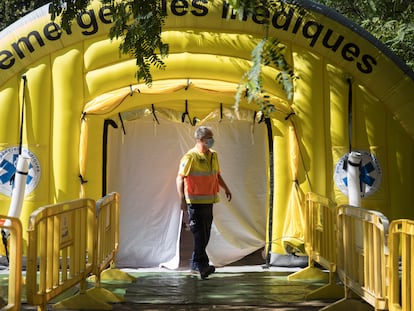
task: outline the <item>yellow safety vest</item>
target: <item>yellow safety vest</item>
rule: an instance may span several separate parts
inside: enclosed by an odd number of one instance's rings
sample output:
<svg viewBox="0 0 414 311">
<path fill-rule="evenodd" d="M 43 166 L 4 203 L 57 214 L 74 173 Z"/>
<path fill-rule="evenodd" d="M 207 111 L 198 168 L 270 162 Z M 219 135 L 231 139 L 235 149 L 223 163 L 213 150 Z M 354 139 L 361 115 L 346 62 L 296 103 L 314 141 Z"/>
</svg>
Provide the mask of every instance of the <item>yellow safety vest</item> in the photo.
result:
<svg viewBox="0 0 414 311">
<path fill-rule="evenodd" d="M 219 197 L 218 195 L 219 189 L 218 176 L 220 170 L 216 151 L 210 149 L 207 153 L 199 153 L 194 147 L 184 155 L 180 162 L 179 174 L 184 176 L 184 192 L 187 203 L 198 204 L 204 204 L 215 203 L 219 201 Z"/>
</svg>

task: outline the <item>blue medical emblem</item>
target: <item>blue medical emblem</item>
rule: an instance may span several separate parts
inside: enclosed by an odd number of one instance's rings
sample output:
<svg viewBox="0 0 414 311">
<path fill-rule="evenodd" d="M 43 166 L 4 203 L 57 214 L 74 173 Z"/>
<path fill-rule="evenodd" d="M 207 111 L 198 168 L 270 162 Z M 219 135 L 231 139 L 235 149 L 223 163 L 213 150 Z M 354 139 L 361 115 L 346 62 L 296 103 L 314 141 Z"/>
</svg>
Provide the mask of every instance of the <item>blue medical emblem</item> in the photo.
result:
<svg viewBox="0 0 414 311">
<path fill-rule="evenodd" d="M 3 195 L 11 196 L 13 187 L 14 177 L 16 170 L 17 161 L 19 154 L 19 147 L 15 146 L 6 149 L 0 152 L 0 193 L 5 194 Z M 33 153 L 28 150 L 29 149 L 22 148 L 22 155 L 23 155 L 30 159 L 29 167 L 26 182 L 26 186 L 25 193 L 26 195 L 34 190 L 39 182 L 40 176 L 40 167 L 39 162 Z"/>
<path fill-rule="evenodd" d="M 363 190 L 363 184 L 365 184 L 372 187 L 374 185 L 375 179 L 374 177 L 370 176 L 370 173 L 374 171 L 375 169 L 372 163 L 370 162 L 363 166 L 360 166 L 359 171 L 360 169 L 360 177 L 359 175 L 361 191 Z M 345 177 L 343 179 L 344 184 L 347 186 L 348 186 L 348 179 L 349 178 Z"/>
<path fill-rule="evenodd" d="M 372 194 L 377 191 L 380 185 L 382 177 L 382 171 L 378 161 L 375 156 L 367 151 L 358 151 L 361 155 L 361 163 L 359 167 L 359 173 L 360 187 L 361 197 L 366 197 Z M 348 185 L 347 168 L 348 154 L 344 154 L 338 162 L 335 169 L 334 176 L 335 182 L 340 191 L 345 195 L 348 196 Z"/>
</svg>

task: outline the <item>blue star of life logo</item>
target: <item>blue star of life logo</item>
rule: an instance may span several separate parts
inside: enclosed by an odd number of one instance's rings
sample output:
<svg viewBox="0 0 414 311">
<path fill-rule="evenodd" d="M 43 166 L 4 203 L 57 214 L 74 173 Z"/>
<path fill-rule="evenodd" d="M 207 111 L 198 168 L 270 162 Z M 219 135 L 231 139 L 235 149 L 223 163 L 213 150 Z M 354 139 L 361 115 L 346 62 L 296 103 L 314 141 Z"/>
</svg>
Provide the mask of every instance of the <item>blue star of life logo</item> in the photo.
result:
<svg viewBox="0 0 414 311">
<path fill-rule="evenodd" d="M 382 171 L 378 161 L 374 155 L 366 151 L 358 151 L 361 155 L 361 162 L 359 166 L 359 179 L 360 191 L 361 197 L 366 197 L 372 194 L 377 191 L 380 185 L 382 177 Z M 334 176 L 335 182 L 340 191 L 345 195 L 348 196 L 348 176 L 347 172 L 348 162 L 347 164 L 349 154 L 345 154 L 338 162 L 336 166 Z"/>
<path fill-rule="evenodd" d="M 374 165 L 370 162 L 368 163 L 360 166 L 359 169 L 360 173 L 359 177 L 360 181 L 360 191 L 363 191 L 363 185 L 365 184 L 371 187 L 373 186 L 376 179 L 369 174 L 375 170 Z M 348 177 L 344 177 L 343 180 L 344 184 L 348 187 Z"/>
<path fill-rule="evenodd" d="M 0 152 L 0 193 L 8 196 L 12 195 L 13 184 L 16 171 L 17 162 L 19 155 L 19 147 L 15 146 L 6 149 Z M 22 148 L 22 155 L 30 159 L 27 178 L 26 181 L 25 195 L 26 195 L 33 191 L 36 187 L 39 181 L 40 177 L 40 167 L 39 162 L 35 155 L 27 149 Z"/>
</svg>

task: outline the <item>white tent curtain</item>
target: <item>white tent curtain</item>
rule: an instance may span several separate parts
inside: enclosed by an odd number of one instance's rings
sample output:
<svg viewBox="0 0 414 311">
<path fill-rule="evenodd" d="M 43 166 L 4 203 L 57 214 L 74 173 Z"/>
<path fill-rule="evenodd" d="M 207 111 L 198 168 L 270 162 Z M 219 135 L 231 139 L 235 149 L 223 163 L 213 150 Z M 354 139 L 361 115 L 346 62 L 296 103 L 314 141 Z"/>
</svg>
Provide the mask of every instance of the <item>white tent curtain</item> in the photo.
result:
<svg viewBox="0 0 414 311">
<path fill-rule="evenodd" d="M 115 191 L 120 193 L 121 202 L 120 235 L 120 249 L 116 259 L 116 267 L 129 267 L 134 268 L 163 266 L 174 269 L 179 267 L 179 245 L 182 216 L 175 183 L 180 157 L 195 144 L 193 136 L 195 128 L 187 123 L 177 122 L 178 117 L 165 111 L 157 114 L 158 123 L 151 114 L 141 112 L 123 114 L 125 134 L 121 128 L 110 129 L 108 140 L 108 192 Z M 211 239 L 207 249 L 210 259 L 215 266 L 222 266 L 238 260 L 264 246 L 266 233 L 266 126 L 262 123 L 253 123 L 253 112 L 245 112 L 244 121 L 227 118 L 220 120 L 217 113 L 212 113 L 208 119 L 200 122 L 213 127 L 215 139 L 214 149 L 218 151 L 222 175 L 233 192 L 233 200 L 228 203 L 222 193 L 221 202 L 214 205 L 214 220 Z"/>
</svg>

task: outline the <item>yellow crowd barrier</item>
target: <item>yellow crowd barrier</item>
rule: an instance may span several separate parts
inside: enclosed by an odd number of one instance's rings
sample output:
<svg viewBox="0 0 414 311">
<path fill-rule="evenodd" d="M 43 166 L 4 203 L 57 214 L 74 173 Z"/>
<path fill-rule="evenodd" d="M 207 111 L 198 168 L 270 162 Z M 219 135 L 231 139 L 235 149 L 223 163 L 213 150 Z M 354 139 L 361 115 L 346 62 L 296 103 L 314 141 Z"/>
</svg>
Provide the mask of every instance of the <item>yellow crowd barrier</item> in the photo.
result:
<svg viewBox="0 0 414 311">
<path fill-rule="evenodd" d="M 305 246 L 309 259 L 308 267 L 289 276 L 288 280 L 313 280 L 326 277 L 326 273 L 315 267 L 315 262 L 329 271 L 329 283 L 307 296 L 307 298 L 337 298 L 339 288 L 344 298 L 320 310 L 342 310 L 355 307 L 355 294 L 377 310 L 410 311 L 414 309 L 414 283 L 411 266 L 414 259 L 414 220 L 395 220 L 390 224 L 388 240 L 388 219 L 379 212 L 345 205 L 337 207 L 329 199 L 313 193 L 308 193 L 306 197 L 306 217 Z M 117 273 L 130 282 L 135 278 L 114 268 L 114 261 L 119 245 L 119 194 L 111 193 L 96 202 L 90 199 L 81 199 L 40 208 L 30 215 L 28 231 L 27 273 L 26 278 L 28 304 L 37 305 L 39 310 L 46 310 L 46 305 L 53 299 L 67 290 L 79 285 L 80 289 L 79 293 L 55 304 L 53 308 L 60 309 L 111 310 L 112 306 L 106 302 L 119 302 L 124 299 L 101 288 L 100 281 L 103 274 L 110 272 L 110 279 L 120 279 Z M 8 305 L 0 310 L 20 310 L 21 291 L 22 226 L 18 218 L 0 216 L 0 228 L 10 231 L 10 267 Z M 86 278 L 91 275 L 95 276 L 95 288 L 87 289 Z M 343 287 L 336 285 L 336 275 L 343 282 Z M 357 310 L 364 310 L 359 303 Z"/>
<path fill-rule="evenodd" d="M 337 212 L 338 216 L 338 259 L 337 268 L 338 274 L 344 286 L 344 298 L 322 309 L 323 310 L 343 310 L 344 306 L 350 308 L 355 305 L 356 301 L 352 293 L 356 294 L 370 305 L 376 310 L 387 310 L 387 255 L 388 251 L 387 244 L 387 238 L 389 222 L 387 218 L 379 212 L 346 205 L 338 206 Z"/>
<path fill-rule="evenodd" d="M 119 248 L 119 195 L 116 193 L 112 193 L 97 201 L 96 205 L 97 215 L 97 262 L 95 274 L 98 276 L 103 271 L 112 263 Z"/>
<path fill-rule="evenodd" d="M 389 291 L 388 289 L 389 307 L 389 311 L 410 311 L 414 310 L 414 282 L 412 266 L 414 262 L 414 221 L 410 220 L 403 219 L 391 221 L 389 231 L 389 245 L 390 249 L 389 260 Z"/>
<path fill-rule="evenodd" d="M 108 280 L 125 281 L 129 282 L 135 280 L 135 278 L 124 272 L 115 268 L 114 260 L 119 248 L 119 215 L 120 201 L 118 193 L 113 192 L 98 200 L 96 204 L 97 224 L 96 241 L 97 239 L 96 262 L 94 272 L 94 276 L 95 282 L 94 287 L 88 290 L 87 294 L 101 301 L 108 302 L 121 302 L 125 300 L 123 298 L 101 287 L 101 280 Z"/>
<path fill-rule="evenodd" d="M 100 286 L 101 278 L 107 273 L 107 279 L 133 281 L 135 278 L 119 270 L 114 268 L 114 260 L 119 248 L 119 194 L 111 193 L 96 202 L 90 199 L 81 199 L 40 208 L 31 214 L 29 221 L 28 235 L 27 284 L 27 299 L 29 304 L 38 305 L 40 310 L 45 310 L 47 304 L 54 298 L 75 286 L 80 286 L 80 291 L 76 294 L 62 299 L 53 305 L 54 309 L 111 310 L 112 306 L 107 302 L 122 302 L 123 298 L 105 289 Z M 88 289 L 87 279 L 91 276 L 95 277 L 94 287 Z"/>
<path fill-rule="evenodd" d="M 86 278 L 93 272 L 95 256 L 95 231 L 96 221 L 95 202 L 90 199 L 80 199 L 72 201 L 43 207 L 36 210 L 30 215 L 28 227 L 28 244 L 26 277 L 27 303 L 33 305 L 37 305 L 39 310 L 46 310 L 46 306 L 49 301 L 76 285 L 80 285 L 80 292 L 86 292 Z M 100 304 L 96 300 L 88 303 L 95 303 Z"/>
<path fill-rule="evenodd" d="M 22 226 L 21 222 L 18 218 L 0 215 L 0 227 L 2 231 L 9 235 L 8 241 L 9 241 L 8 251 L 9 267 L 8 291 L 7 304 L 3 306 L 2 305 L 0 310 L 20 310 L 21 300 L 22 274 Z"/>
<path fill-rule="evenodd" d="M 288 280 L 326 280 L 326 274 L 319 268 L 315 268 L 315 262 L 329 271 L 328 280 L 328 284 L 308 294 L 307 299 L 337 298 L 343 297 L 343 288 L 336 283 L 336 269 L 337 255 L 336 238 L 337 234 L 336 229 L 336 213 L 335 204 L 327 198 L 314 193 L 309 193 L 306 195 L 305 232 L 304 236 L 305 242 L 305 249 L 308 256 L 308 267 L 292 274 L 288 276 Z"/>
</svg>

